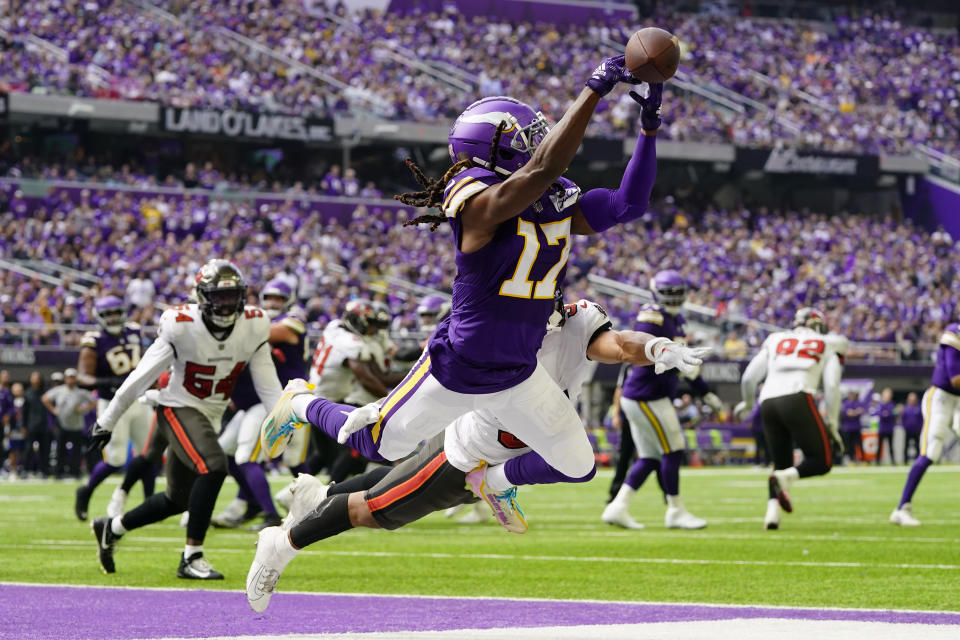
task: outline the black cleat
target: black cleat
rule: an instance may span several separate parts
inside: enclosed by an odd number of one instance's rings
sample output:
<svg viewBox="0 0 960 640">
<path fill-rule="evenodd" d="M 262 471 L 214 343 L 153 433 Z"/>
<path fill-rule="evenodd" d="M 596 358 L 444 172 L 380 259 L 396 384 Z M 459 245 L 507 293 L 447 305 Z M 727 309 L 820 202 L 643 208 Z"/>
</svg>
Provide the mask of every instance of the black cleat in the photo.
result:
<svg viewBox="0 0 960 640">
<path fill-rule="evenodd" d="M 779 528 L 779 523 L 777 522 L 767 522 L 769 523 L 765 523 L 765 529 L 768 530 L 778 530 Z"/>
<path fill-rule="evenodd" d="M 210 564 L 203 556 L 202 552 L 196 552 L 187 560 L 182 554 L 176 577 L 181 578 L 203 580 L 221 580 L 225 577 L 213 568 Z"/>
<path fill-rule="evenodd" d="M 75 506 L 75 514 L 79 520 L 86 521 L 88 517 L 88 506 L 92 491 L 85 485 L 82 485 L 76 489 Z"/>
<path fill-rule="evenodd" d="M 283 520 L 276 514 L 267 514 L 261 522 L 248 527 L 247 530 L 253 532 L 258 532 L 268 527 L 275 526 L 280 526 Z"/>
<path fill-rule="evenodd" d="M 786 491 L 781 486 L 779 481 L 776 476 L 772 474 L 769 478 L 769 486 L 772 493 L 779 503 L 782 509 L 788 513 L 792 513 L 792 504 Z"/>
<path fill-rule="evenodd" d="M 98 545 L 98 557 L 102 570 L 107 574 L 115 573 L 115 565 L 113 557 L 117 544 L 121 537 L 113 533 L 111 527 L 111 519 L 108 517 L 101 517 L 96 519 L 92 522 L 91 526 Z"/>
</svg>

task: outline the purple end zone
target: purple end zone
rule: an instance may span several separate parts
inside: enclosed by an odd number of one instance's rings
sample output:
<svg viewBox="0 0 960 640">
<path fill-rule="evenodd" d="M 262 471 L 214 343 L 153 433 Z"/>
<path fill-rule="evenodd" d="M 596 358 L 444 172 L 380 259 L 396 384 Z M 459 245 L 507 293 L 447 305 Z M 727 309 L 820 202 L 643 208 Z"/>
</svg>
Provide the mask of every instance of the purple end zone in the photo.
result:
<svg viewBox="0 0 960 640">
<path fill-rule="evenodd" d="M 48 640 L 77 639 L 122 640 L 170 637 L 192 638 L 268 634 L 410 631 L 558 626 L 718 620 L 738 618 L 771 618 L 960 625 L 960 613 L 798 609 L 754 607 L 667 604 L 398 597 L 367 595 L 275 594 L 267 614 L 252 613 L 241 591 L 165 590 L 74 587 L 0 584 L 0 608 L 9 624 L 0 633 L 0 638 L 16 638 L 20 640 Z"/>
</svg>

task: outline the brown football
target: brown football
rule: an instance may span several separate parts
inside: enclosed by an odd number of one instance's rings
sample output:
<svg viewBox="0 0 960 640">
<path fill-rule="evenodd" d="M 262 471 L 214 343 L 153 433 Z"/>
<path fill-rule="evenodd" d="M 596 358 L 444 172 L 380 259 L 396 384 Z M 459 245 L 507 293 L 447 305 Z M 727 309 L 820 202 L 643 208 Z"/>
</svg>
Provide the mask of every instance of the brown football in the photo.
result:
<svg viewBox="0 0 960 640">
<path fill-rule="evenodd" d="M 674 75 L 678 67 L 681 53 L 678 38 L 666 30 L 654 27 L 649 27 L 640 30 L 633 34 L 627 44 L 625 52 L 625 66 L 635 78 L 648 83 L 662 83 Z"/>
</svg>

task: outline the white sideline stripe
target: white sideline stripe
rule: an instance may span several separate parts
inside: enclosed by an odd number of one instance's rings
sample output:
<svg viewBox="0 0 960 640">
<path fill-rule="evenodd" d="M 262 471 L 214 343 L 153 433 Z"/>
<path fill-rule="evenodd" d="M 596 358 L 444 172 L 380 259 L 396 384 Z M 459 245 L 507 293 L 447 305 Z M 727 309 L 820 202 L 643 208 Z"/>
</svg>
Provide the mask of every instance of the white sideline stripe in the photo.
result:
<svg viewBox="0 0 960 640">
<path fill-rule="evenodd" d="M 956 627 L 923 624 L 766 618 L 735 618 L 737 619 L 629 624 L 507 628 L 491 629 L 463 629 L 444 631 L 409 631 L 333 634 L 294 634 L 217 637 L 204 640 L 462 640 L 467 637 L 488 640 L 515 640 L 519 637 L 535 640 L 672 640 L 679 638 L 686 640 L 715 640 L 719 638 L 736 638 L 740 640 L 807 640 L 812 637 L 827 640 L 868 637 L 872 640 L 898 640 L 914 637 L 930 640 L 956 640 Z M 161 640 L 188 640 L 172 637 Z"/>
<path fill-rule="evenodd" d="M 852 562 L 775 561 L 755 560 L 730 560 L 687 558 L 616 558 L 604 556 L 598 557 L 543 556 L 524 554 L 403 553 L 397 552 L 350 551 L 315 551 L 303 550 L 298 555 L 381 558 L 471 559 L 514 561 L 540 561 L 578 563 L 648 564 L 750 566 L 840 568 L 878 568 L 932 570 L 960 570 L 960 565 L 948 564 L 874 563 Z M 35 550 L 50 549 L 59 546 L 71 548 L 91 545 L 75 540 L 51 541 L 56 544 L 40 544 L 24 545 L 0 544 L 0 549 L 23 550 Z M 218 549 L 215 554 L 242 554 L 252 556 L 251 551 L 240 549 Z M 156 547 L 125 546 L 124 550 L 141 551 L 158 551 Z M 168 550 L 183 550 L 181 545 Z"/>
<path fill-rule="evenodd" d="M 318 596 L 337 596 L 391 598 L 412 598 L 428 600 L 489 600 L 507 602 L 551 603 L 562 602 L 572 603 L 615 604 L 654 606 L 675 606 L 708 607 L 733 609 L 754 608 L 772 608 L 784 610 L 815 611 L 853 611 L 873 613 L 886 613 L 890 612 L 924 614 L 960 613 L 952 610 L 892 609 L 847 607 L 798 606 L 794 605 L 769 604 L 753 602 L 746 604 L 732 604 L 728 603 L 648 601 L 582 599 L 491 596 L 459 596 L 412 594 L 396 594 L 348 592 L 296 591 L 284 589 L 282 593 Z M 212 591 L 233 591 L 227 590 L 170 587 L 141 587 L 125 585 L 105 585 L 36 583 L 16 581 L 0 581 L 1 586 L 49 587 L 79 589 L 118 589 L 138 591 L 181 592 Z M 300 553 L 310 553 L 308 550 Z"/>
</svg>

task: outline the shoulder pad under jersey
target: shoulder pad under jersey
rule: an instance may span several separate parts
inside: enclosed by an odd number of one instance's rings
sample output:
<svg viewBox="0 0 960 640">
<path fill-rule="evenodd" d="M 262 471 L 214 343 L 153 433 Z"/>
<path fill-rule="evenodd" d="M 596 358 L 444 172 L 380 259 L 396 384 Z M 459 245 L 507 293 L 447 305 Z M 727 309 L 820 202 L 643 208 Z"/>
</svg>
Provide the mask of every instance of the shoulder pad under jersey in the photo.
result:
<svg viewBox="0 0 960 640">
<path fill-rule="evenodd" d="M 473 167 L 460 172 L 451 179 L 446 185 L 441 210 L 448 217 L 456 217 L 467 201 L 488 187 L 501 181 L 495 173 L 480 167 Z"/>
<path fill-rule="evenodd" d="M 80 344 L 81 347 L 92 348 L 96 348 L 98 339 L 102 336 L 100 331 L 87 331 L 81 339 Z"/>
</svg>

